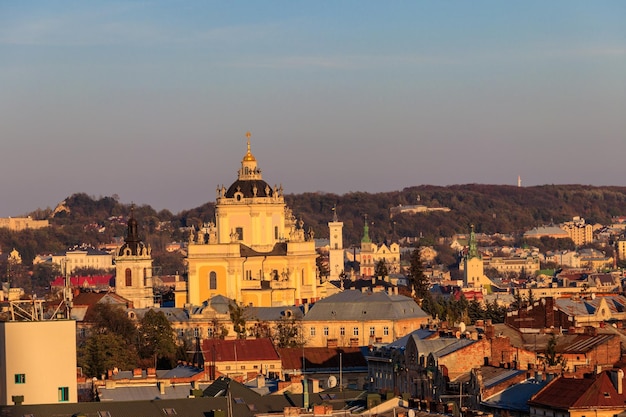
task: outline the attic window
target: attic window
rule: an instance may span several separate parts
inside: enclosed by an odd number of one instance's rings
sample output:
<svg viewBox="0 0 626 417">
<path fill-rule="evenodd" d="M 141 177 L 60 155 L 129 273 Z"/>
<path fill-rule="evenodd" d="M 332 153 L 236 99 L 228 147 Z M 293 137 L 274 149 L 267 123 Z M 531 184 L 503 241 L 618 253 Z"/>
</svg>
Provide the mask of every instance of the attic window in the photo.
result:
<svg viewBox="0 0 626 417">
<path fill-rule="evenodd" d="M 177 415 L 177 414 L 174 408 L 164 408 L 162 410 L 165 415 Z"/>
<path fill-rule="evenodd" d="M 604 396 L 605 398 L 609 398 L 611 397 L 609 392 L 604 392 Z"/>
</svg>

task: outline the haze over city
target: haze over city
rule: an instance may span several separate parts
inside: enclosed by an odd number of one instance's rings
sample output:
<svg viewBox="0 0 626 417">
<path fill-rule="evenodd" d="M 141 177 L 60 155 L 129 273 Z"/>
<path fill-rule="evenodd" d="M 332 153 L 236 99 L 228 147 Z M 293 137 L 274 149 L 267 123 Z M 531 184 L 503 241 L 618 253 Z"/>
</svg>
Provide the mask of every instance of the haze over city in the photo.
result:
<svg viewBox="0 0 626 417">
<path fill-rule="evenodd" d="M 215 186 L 232 183 L 246 148 L 246 132 L 250 130 L 252 150 L 268 183 L 282 183 L 286 193 L 315 192 L 390 191 L 421 184 L 441 185 L 475 183 L 516 185 L 519 174 L 524 185 L 555 184 L 625 185 L 626 125 L 626 3 L 620 1 L 432 2 L 215 2 L 113 1 L 107 2 L 39 1 L 0 3 L 0 131 L 2 147 L 0 154 L 0 216 L 17 216 L 54 205 L 75 192 L 98 196 L 118 194 L 122 202 L 151 205 L 176 212 L 215 200 Z"/>
</svg>

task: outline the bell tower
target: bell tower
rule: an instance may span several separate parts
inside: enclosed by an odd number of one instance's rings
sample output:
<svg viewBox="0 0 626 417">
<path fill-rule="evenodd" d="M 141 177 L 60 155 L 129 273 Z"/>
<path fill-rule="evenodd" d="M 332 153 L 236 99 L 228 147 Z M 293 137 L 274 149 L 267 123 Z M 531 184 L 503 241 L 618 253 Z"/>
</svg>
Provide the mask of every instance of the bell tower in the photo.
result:
<svg viewBox="0 0 626 417">
<path fill-rule="evenodd" d="M 140 239 L 138 233 L 138 223 L 134 216 L 134 207 L 131 207 L 131 213 L 128 221 L 127 234 L 125 242 L 120 248 L 115 256 L 116 272 L 115 287 L 116 293 L 132 302 L 134 308 L 138 308 L 155 307 L 154 301 L 153 290 L 152 267 L 151 248 L 143 243 Z"/>
<path fill-rule="evenodd" d="M 343 222 L 338 221 L 336 207 L 333 207 L 333 220 L 328 223 L 330 234 L 329 265 L 330 272 L 329 276 L 330 280 L 338 280 L 340 276 L 344 271 L 344 256 L 342 232 Z"/>
</svg>

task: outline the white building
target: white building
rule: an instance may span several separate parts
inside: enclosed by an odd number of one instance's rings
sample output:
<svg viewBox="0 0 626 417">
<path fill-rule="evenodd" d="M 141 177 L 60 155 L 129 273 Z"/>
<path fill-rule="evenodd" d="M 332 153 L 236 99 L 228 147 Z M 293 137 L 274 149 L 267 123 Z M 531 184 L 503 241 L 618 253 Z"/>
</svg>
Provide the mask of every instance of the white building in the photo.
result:
<svg viewBox="0 0 626 417">
<path fill-rule="evenodd" d="M 77 403 L 76 352 L 76 325 L 74 320 L 55 320 L 53 321 L 18 321 L 0 322 L 0 401 L 0 405 L 26 404 L 49 404 L 62 402 Z"/>
<path fill-rule="evenodd" d="M 342 234 L 343 222 L 338 221 L 335 207 L 333 210 L 333 221 L 328 223 L 330 233 L 329 256 L 329 269 L 330 271 L 329 280 L 338 280 L 340 275 L 344 272 L 344 260 L 343 239 Z"/>
</svg>

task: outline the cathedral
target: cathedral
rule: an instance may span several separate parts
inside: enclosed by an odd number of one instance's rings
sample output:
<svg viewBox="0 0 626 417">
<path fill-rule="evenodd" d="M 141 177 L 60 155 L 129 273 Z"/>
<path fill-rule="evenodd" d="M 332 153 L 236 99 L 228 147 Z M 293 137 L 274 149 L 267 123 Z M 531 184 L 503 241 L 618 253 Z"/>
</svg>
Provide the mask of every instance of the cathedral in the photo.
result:
<svg viewBox="0 0 626 417">
<path fill-rule="evenodd" d="M 250 147 L 250 134 L 247 133 L 247 151 L 242 160 L 237 179 L 228 188 L 219 185 L 216 190 L 215 221 L 207 224 L 199 230 L 190 234 L 188 249 L 188 304 L 200 305 L 209 298 L 219 295 L 225 296 L 245 305 L 264 307 L 297 305 L 317 301 L 317 285 L 316 254 L 312 231 L 305 232 L 302 220 L 297 220 L 285 203 L 282 186 L 271 186 L 264 181 Z"/>
</svg>

